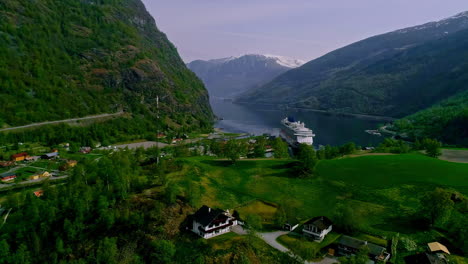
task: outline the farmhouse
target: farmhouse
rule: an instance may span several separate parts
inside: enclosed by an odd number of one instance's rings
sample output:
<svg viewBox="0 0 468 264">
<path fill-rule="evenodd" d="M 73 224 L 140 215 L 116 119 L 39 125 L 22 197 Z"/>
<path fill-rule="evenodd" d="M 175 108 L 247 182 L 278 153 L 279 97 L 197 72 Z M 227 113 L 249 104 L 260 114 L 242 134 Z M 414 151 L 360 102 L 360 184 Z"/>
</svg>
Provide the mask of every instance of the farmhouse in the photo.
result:
<svg viewBox="0 0 468 264">
<path fill-rule="evenodd" d="M 386 248 L 361 240 L 351 237 L 343 235 L 339 240 L 337 245 L 338 249 L 338 254 L 346 256 L 356 254 L 360 250 L 367 247 L 369 251 L 369 257 L 373 260 L 386 262 L 390 258 L 390 254 L 386 252 Z"/>
<path fill-rule="evenodd" d="M 50 152 L 52 153 L 48 153 L 41 156 L 42 159 L 52 159 L 57 158 L 59 157 L 59 153 L 57 152 Z"/>
<path fill-rule="evenodd" d="M 75 160 L 69 160 L 68 159 L 67 164 L 70 168 L 74 167 L 79 163 Z"/>
<path fill-rule="evenodd" d="M 0 178 L 2 182 L 9 182 L 13 181 L 18 177 L 14 174 L 10 173 L 8 174 L 6 174 L 0 175 Z"/>
<path fill-rule="evenodd" d="M 324 216 L 320 216 L 311 219 L 304 224 L 303 230 L 302 230 L 304 234 L 311 237 L 316 241 L 321 242 L 325 237 L 332 229 L 332 224 L 331 220 Z"/>
<path fill-rule="evenodd" d="M 43 196 L 44 192 L 43 190 L 38 190 L 34 192 L 34 194 L 36 197 L 40 197 Z"/>
<path fill-rule="evenodd" d="M 40 159 L 42 157 L 40 156 L 29 156 L 28 158 L 27 156 L 25 160 L 30 161 L 36 161 Z"/>
<path fill-rule="evenodd" d="M 29 155 L 27 152 L 23 152 L 21 153 L 15 154 L 11 156 L 11 161 L 23 161 L 30 156 Z"/>
<path fill-rule="evenodd" d="M 91 147 L 81 147 L 79 151 L 80 153 L 87 154 L 91 153 L 92 149 Z"/>
<path fill-rule="evenodd" d="M 206 239 L 219 235 L 230 232 L 232 227 L 238 224 L 236 219 L 230 215 L 228 211 L 226 211 L 219 209 L 213 209 L 205 205 L 203 205 L 192 217 L 192 225 L 191 230 L 198 235 Z"/>
<path fill-rule="evenodd" d="M 49 172 L 45 171 L 46 172 L 42 172 L 34 175 L 29 178 L 31 180 L 37 180 L 37 179 L 50 177 L 52 175 Z"/>
<path fill-rule="evenodd" d="M 0 167 L 10 167 L 16 164 L 15 163 L 14 161 L 3 161 L 5 162 L 0 162 Z"/>
</svg>

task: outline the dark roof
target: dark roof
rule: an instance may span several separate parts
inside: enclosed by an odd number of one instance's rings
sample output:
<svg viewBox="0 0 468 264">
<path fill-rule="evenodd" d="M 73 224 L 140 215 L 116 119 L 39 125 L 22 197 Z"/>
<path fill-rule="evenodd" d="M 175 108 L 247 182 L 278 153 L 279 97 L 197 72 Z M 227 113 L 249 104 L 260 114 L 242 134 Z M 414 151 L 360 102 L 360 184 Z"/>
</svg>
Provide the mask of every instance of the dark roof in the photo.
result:
<svg viewBox="0 0 468 264">
<path fill-rule="evenodd" d="M 42 156 L 53 157 L 57 156 L 60 154 L 57 152 L 51 152 L 53 153 L 48 153 Z"/>
<path fill-rule="evenodd" d="M 372 243 L 367 243 L 367 241 L 365 241 L 355 238 L 343 235 L 339 240 L 338 243 L 347 247 L 355 249 L 360 249 L 364 247 L 365 246 L 367 246 L 369 250 L 369 254 L 376 256 L 380 256 L 387 250 L 383 247 Z"/>
<path fill-rule="evenodd" d="M 12 173 L 4 173 L 6 174 L 2 174 L 1 173 L 0 178 L 4 178 L 14 176 L 16 176 L 16 174 Z"/>
<path fill-rule="evenodd" d="M 350 248 L 359 249 L 365 245 L 366 245 L 365 241 L 361 240 L 351 237 L 343 235 L 344 236 L 341 236 L 338 242 L 338 244 L 343 245 Z"/>
<path fill-rule="evenodd" d="M 221 214 L 222 214 L 226 211 L 219 209 L 212 209 L 209 207 L 205 205 L 204 205 L 193 215 L 193 219 L 197 222 L 204 226 L 207 226 Z"/>
<path fill-rule="evenodd" d="M 382 255 L 386 250 L 384 247 L 376 245 L 372 243 L 368 243 L 369 252 L 371 255 L 378 256 Z"/>
<path fill-rule="evenodd" d="M 313 225 L 316 227 L 320 230 L 325 230 L 329 228 L 332 224 L 332 221 L 328 218 L 324 216 L 320 216 L 311 219 L 304 224 L 305 225 Z"/>
</svg>

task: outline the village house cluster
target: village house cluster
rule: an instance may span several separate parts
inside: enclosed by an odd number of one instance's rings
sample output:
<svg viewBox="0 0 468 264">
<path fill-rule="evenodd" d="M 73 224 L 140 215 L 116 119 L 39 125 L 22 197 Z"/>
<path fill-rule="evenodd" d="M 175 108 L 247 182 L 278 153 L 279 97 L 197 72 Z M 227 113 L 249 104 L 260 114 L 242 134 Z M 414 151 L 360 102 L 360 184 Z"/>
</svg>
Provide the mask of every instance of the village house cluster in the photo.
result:
<svg viewBox="0 0 468 264">
<path fill-rule="evenodd" d="M 196 213 L 190 216 L 189 223 L 187 229 L 191 231 L 202 238 L 207 239 L 231 232 L 236 225 L 244 225 L 244 223 L 232 215 L 229 210 L 215 209 L 209 207 L 204 204 Z M 326 247 L 329 256 L 333 256 L 337 257 L 344 256 L 352 256 L 365 249 L 369 258 L 369 263 L 380 263 L 390 261 L 391 254 L 387 252 L 387 248 L 364 240 L 345 235 L 341 235 L 335 242 Z M 318 243 L 323 242 L 325 238 L 333 229 L 333 224 L 331 220 L 325 216 L 317 216 L 303 223 L 289 221 L 284 224 L 283 230 L 292 232 L 302 225 L 301 234 L 308 239 Z M 428 251 L 413 256 L 414 263 L 423 264 L 448 264 L 446 255 L 450 254 L 447 247 L 438 242 L 433 242 L 428 244 Z"/>
<path fill-rule="evenodd" d="M 60 160 L 60 155 L 58 149 L 52 149 L 51 152 L 40 155 L 31 155 L 27 152 L 18 153 L 11 155 L 9 161 L 0 161 L 0 168 L 13 168 L 6 172 L 0 175 L 0 181 L 3 183 L 11 183 L 15 181 L 18 177 L 18 173 L 16 171 L 22 166 L 27 166 L 27 164 L 35 162 L 39 160 Z M 30 180 L 30 181 L 42 179 L 47 178 L 53 176 L 51 172 L 43 170 L 38 172 L 32 169 L 25 172 L 31 175 L 24 180 Z M 64 164 L 59 169 L 64 170 L 73 167 L 77 165 L 77 161 L 73 160 L 63 160 Z"/>
</svg>

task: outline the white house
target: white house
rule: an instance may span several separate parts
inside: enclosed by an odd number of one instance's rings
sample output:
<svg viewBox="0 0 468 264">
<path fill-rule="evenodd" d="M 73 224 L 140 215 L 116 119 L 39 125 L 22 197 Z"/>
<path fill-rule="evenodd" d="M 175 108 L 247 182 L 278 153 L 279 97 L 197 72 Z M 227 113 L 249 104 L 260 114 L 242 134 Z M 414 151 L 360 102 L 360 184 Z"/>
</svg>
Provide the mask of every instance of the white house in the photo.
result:
<svg viewBox="0 0 468 264">
<path fill-rule="evenodd" d="M 313 218 L 305 223 L 302 230 L 304 234 L 312 237 L 316 241 L 321 242 L 324 238 L 332 229 L 332 224 L 331 220 L 324 216 L 321 216 Z"/>
<path fill-rule="evenodd" d="M 237 225 L 238 221 L 226 211 L 219 209 L 213 209 L 205 205 L 204 205 L 193 215 L 192 226 L 191 230 L 198 235 L 206 239 L 220 235 L 231 231 L 231 227 Z"/>
</svg>

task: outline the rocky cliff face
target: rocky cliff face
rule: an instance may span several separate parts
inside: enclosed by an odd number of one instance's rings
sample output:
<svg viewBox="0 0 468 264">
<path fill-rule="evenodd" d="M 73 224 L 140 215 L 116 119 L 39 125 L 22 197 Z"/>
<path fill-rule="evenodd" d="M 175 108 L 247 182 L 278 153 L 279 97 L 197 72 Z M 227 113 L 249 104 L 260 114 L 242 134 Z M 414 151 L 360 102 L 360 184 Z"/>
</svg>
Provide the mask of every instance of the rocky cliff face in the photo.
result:
<svg viewBox="0 0 468 264">
<path fill-rule="evenodd" d="M 158 30 L 155 22 L 140 0 L 61 1 L 43 0 L 32 1 L 20 0 L 0 1 L 0 87 L 0 123 L 8 125 L 16 125 L 47 120 L 55 120 L 100 113 L 114 112 L 122 110 L 153 120 L 158 112 L 167 125 L 174 128 L 209 127 L 213 116 L 208 101 L 208 95 L 201 81 L 188 69 L 180 58 L 175 47 L 169 42 L 165 34 Z M 156 106 L 157 97 L 160 98 L 159 111 Z"/>
</svg>

